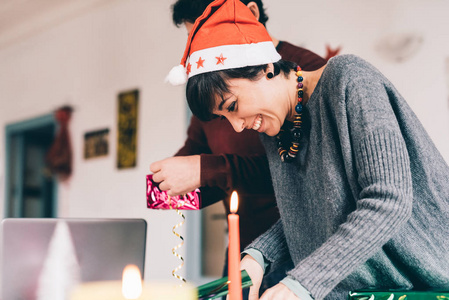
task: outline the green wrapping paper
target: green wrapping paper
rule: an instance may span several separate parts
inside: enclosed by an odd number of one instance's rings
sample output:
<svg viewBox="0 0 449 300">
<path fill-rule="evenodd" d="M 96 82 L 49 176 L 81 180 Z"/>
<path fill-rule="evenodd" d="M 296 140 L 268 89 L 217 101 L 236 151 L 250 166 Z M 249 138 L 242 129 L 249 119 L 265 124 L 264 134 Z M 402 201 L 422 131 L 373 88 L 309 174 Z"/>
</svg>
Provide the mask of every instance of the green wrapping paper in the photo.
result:
<svg viewBox="0 0 449 300">
<path fill-rule="evenodd" d="M 198 287 L 198 300 L 206 300 L 218 298 L 228 294 L 228 277 L 223 277 L 223 278 L 207 283 Z M 242 289 L 252 286 L 252 282 L 246 270 L 241 270 L 242 285 Z"/>
<path fill-rule="evenodd" d="M 348 300 L 431 300 L 449 300 L 449 291 L 371 291 L 365 290 L 367 291 L 355 291 L 349 293 Z"/>
</svg>

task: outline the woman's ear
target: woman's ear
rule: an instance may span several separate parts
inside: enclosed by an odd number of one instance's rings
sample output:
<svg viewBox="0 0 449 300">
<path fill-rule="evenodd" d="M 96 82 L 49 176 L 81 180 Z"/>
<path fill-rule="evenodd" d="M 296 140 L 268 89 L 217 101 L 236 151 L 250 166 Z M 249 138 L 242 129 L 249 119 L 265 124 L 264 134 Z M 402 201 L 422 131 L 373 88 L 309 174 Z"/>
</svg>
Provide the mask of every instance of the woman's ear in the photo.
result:
<svg viewBox="0 0 449 300">
<path fill-rule="evenodd" d="M 256 3 L 254 2 L 249 2 L 247 5 L 247 6 L 253 14 L 258 21 L 259 21 L 260 13 L 259 9 Z"/>
</svg>

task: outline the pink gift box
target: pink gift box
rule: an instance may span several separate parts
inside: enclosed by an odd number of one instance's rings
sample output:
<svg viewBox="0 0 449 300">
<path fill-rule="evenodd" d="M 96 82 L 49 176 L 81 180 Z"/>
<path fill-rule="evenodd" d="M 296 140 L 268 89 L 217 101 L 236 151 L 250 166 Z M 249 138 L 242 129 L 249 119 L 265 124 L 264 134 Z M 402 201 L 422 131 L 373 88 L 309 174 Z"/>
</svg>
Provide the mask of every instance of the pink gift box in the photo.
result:
<svg viewBox="0 0 449 300">
<path fill-rule="evenodd" d="M 147 189 L 147 207 L 150 209 L 163 209 L 168 210 L 168 209 L 191 210 L 199 210 L 201 207 L 201 200 L 200 191 L 201 190 L 197 189 L 184 195 L 180 195 L 171 197 L 168 196 L 166 191 L 161 191 L 158 186 L 158 183 L 155 183 L 152 179 L 152 175 L 146 175 Z"/>
</svg>

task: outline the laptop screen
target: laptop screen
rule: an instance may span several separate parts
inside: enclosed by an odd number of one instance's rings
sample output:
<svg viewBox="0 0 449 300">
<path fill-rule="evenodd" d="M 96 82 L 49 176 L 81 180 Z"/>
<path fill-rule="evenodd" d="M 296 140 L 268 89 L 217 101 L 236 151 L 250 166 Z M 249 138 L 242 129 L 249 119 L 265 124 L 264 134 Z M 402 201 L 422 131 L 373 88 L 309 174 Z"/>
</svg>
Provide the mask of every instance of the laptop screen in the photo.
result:
<svg viewBox="0 0 449 300">
<path fill-rule="evenodd" d="M 71 275 L 75 281 L 82 282 L 112 280 L 121 280 L 123 270 L 126 265 L 133 264 L 139 267 L 142 275 L 144 271 L 146 234 L 146 222 L 142 219 L 28 219 L 4 219 L 2 223 L 2 269 L 1 273 L 2 283 L 2 299 L 14 300 L 18 299 L 35 300 L 43 285 L 60 280 L 70 280 Z"/>
</svg>

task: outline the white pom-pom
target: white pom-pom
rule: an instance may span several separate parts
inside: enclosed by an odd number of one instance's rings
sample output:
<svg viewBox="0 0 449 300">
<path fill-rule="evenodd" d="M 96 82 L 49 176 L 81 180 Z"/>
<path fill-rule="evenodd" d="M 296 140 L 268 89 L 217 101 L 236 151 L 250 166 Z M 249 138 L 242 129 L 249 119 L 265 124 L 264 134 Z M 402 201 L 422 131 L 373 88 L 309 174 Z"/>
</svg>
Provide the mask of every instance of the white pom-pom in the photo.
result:
<svg viewBox="0 0 449 300">
<path fill-rule="evenodd" d="M 172 68 L 167 76 L 166 75 L 165 82 L 168 82 L 173 85 L 181 85 L 186 83 L 187 81 L 187 77 L 184 66 L 183 65 L 179 65 Z"/>
</svg>

